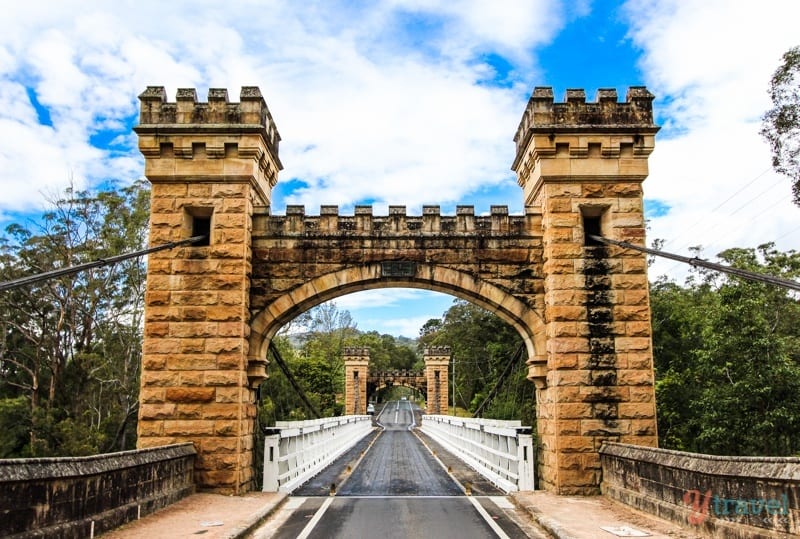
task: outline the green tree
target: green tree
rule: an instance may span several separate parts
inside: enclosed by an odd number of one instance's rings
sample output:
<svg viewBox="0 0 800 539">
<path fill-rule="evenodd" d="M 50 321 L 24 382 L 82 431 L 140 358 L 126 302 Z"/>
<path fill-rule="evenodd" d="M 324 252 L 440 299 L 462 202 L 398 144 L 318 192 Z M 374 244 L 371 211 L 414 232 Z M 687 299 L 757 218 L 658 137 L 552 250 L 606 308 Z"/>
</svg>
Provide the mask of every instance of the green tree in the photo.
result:
<svg viewBox="0 0 800 539">
<path fill-rule="evenodd" d="M 431 346 L 450 346 L 455 366 L 455 405 L 474 412 L 489 393 L 522 342 L 516 330 L 494 314 L 464 300 L 456 299 L 440 320 L 431 319 L 421 328 L 419 343 L 420 348 Z M 522 419 L 524 406 L 529 421 L 533 420 L 530 412 L 533 408 L 533 384 L 524 379 L 526 373 L 520 374 L 524 369 L 519 369 L 494 403 L 494 413 L 507 418 Z"/>
<path fill-rule="evenodd" d="M 93 453 L 133 447 L 135 440 L 135 419 L 138 402 L 138 373 L 141 349 L 141 331 L 145 269 L 143 260 L 134 259 L 109 267 L 100 267 L 0 293 L 0 373 L 0 395 L 9 398 L 24 397 L 28 404 L 28 444 L 23 451 L 33 456 Z M 38 221 L 27 227 L 17 224 L 9 226 L 0 244 L 0 279 L 5 280 L 71 266 L 143 248 L 146 242 L 149 194 L 144 183 L 138 182 L 126 188 L 93 193 L 69 188 Z"/>
<path fill-rule="evenodd" d="M 795 204 L 800 206 L 800 45 L 790 49 L 784 54 L 782 63 L 775 72 L 770 82 L 769 93 L 773 106 L 763 117 L 761 133 L 769 143 L 772 153 L 774 170 L 787 176 L 792 180 L 793 198 Z"/>
<path fill-rule="evenodd" d="M 651 298 L 660 443 L 666 447 L 714 454 L 751 455 L 791 455 L 800 452 L 800 358 L 800 305 L 789 291 L 775 286 L 705 272 L 682 287 L 662 280 L 651 286 Z M 792 251 L 785 253 L 775 250 L 771 243 L 755 249 L 730 249 L 719 255 L 723 262 L 743 269 L 791 278 L 800 276 L 800 255 Z"/>
</svg>

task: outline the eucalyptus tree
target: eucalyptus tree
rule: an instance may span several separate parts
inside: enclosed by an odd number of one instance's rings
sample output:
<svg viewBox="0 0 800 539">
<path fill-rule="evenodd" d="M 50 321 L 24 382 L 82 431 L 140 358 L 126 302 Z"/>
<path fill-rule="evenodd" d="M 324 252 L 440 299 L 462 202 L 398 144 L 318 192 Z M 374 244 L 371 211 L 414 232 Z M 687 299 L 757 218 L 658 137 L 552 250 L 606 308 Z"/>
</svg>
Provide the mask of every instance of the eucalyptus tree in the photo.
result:
<svg viewBox="0 0 800 539">
<path fill-rule="evenodd" d="M 12 452 L 35 455 L 84 454 L 132 447 L 135 440 L 135 420 L 138 403 L 138 388 L 145 275 L 145 260 L 131 259 L 115 265 L 95 268 L 0 293 L 0 327 L 4 331 L 0 340 L 0 395 L 26 405 L 27 442 L 22 448 L 17 444 Z M 16 223 L 7 227 L 1 245 L 0 279 L 4 281 L 28 275 L 76 265 L 145 248 L 149 195 L 145 184 L 137 182 L 124 188 L 93 192 L 68 188 L 40 218 L 24 224 Z M 0 433 L 4 433 L 11 414 L 0 413 Z"/>
</svg>

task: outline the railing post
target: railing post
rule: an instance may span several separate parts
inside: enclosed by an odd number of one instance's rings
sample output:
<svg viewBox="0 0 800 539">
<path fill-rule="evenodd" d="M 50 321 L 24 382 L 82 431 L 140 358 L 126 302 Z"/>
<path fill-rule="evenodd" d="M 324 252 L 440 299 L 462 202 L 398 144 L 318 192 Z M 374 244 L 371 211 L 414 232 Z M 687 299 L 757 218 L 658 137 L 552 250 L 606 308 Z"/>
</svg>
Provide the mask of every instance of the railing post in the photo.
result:
<svg viewBox="0 0 800 539">
<path fill-rule="evenodd" d="M 531 491 L 535 489 L 534 467 L 533 436 L 530 434 L 517 434 L 518 447 L 517 445 L 519 470 L 518 471 L 518 487 L 520 491 Z"/>
<path fill-rule="evenodd" d="M 263 486 L 262 491 L 267 492 L 277 492 L 279 487 L 278 476 L 279 478 L 279 454 L 280 434 L 273 434 L 265 437 L 264 458 Z"/>
</svg>

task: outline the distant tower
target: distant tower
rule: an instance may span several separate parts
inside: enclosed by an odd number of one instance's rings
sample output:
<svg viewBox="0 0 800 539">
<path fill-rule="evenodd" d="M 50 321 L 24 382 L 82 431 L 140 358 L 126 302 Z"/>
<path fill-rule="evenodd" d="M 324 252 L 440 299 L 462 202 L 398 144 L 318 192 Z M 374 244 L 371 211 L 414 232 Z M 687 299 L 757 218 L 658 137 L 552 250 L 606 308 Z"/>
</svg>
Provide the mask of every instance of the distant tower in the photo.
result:
<svg viewBox="0 0 800 539">
<path fill-rule="evenodd" d="M 451 351 L 450 347 L 444 346 L 425 347 L 424 354 L 424 359 L 427 382 L 427 413 L 432 414 L 448 414 L 448 391 L 449 385 L 448 381 L 449 365 L 451 357 Z"/>
<path fill-rule="evenodd" d="M 369 348 L 353 347 L 345 347 L 343 357 L 345 368 L 345 415 L 363 415 L 366 413 L 367 400 L 367 383 L 369 364 L 370 359 Z"/>
</svg>

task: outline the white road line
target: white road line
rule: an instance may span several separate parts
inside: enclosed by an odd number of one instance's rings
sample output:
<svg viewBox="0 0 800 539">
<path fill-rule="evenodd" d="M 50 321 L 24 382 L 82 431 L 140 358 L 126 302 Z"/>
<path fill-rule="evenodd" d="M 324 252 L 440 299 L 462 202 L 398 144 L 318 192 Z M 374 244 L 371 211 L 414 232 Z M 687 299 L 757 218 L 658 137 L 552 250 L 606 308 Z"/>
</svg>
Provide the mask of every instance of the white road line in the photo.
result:
<svg viewBox="0 0 800 539">
<path fill-rule="evenodd" d="M 316 526 L 319 522 L 326 511 L 335 498 L 329 496 L 315 514 L 313 518 L 309 521 L 307 525 L 298 536 L 297 539 L 307 539 Z"/>
<path fill-rule="evenodd" d="M 357 499 L 442 499 L 455 500 L 463 497 L 464 496 L 444 495 L 345 495 L 340 498 L 346 500 Z"/>
<path fill-rule="evenodd" d="M 465 497 L 468 499 L 500 539 L 511 539 L 493 519 L 488 513 L 481 505 L 478 500 L 471 496 Z"/>
</svg>

